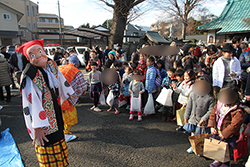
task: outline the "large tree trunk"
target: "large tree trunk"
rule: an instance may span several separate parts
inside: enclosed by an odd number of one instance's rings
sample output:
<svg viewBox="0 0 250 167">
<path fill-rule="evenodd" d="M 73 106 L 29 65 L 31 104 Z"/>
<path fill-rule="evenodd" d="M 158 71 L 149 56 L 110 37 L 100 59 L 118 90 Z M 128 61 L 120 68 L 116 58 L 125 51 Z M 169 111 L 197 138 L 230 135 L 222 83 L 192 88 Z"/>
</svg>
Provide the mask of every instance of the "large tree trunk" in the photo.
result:
<svg viewBox="0 0 250 167">
<path fill-rule="evenodd" d="M 123 42 L 124 32 L 126 25 L 127 20 L 127 16 L 122 15 L 121 10 L 119 10 L 118 6 L 117 8 L 115 7 L 113 12 L 113 16 L 111 32 L 111 37 L 109 43 L 109 47 L 112 48 L 113 48 L 114 44 L 118 44 L 118 43 L 122 45 Z"/>
<path fill-rule="evenodd" d="M 182 22 L 182 39 L 185 40 L 186 36 L 186 27 L 187 27 L 186 23 Z"/>
</svg>

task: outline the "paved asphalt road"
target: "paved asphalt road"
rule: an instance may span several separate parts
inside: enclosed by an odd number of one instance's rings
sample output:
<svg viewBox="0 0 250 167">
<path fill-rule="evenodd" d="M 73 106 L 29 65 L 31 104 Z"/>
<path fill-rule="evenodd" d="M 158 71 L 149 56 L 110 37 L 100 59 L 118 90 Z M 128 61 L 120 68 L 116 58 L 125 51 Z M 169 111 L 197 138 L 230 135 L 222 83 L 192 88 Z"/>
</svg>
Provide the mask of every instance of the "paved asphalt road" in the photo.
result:
<svg viewBox="0 0 250 167">
<path fill-rule="evenodd" d="M 150 116 L 143 116 L 143 122 L 138 122 L 136 118 L 132 121 L 128 120 L 129 115 L 127 110 L 121 108 L 121 114 L 115 116 L 114 112 L 107 112 L 108 106 L 99 106 L 104 112 L 94 112 L 89 109 L 93 104 L 88 95 L 84 95 L 81 99 L 82 103 L 76 106 L 78 113 L 78 124 L 72 127 L 71 131 L 74 135 L 79 136 L 77 140 L 68 143 L 69 151 L 69 159 L 70 167 L 114 166 L 115 167 L 139 166 L 150 167 L 156 166 L 177 167 L 207 167 L 213 161 L 191 154 L 186 153 L 186 149 L 190 146 L 188 139 L 188 135 L 175 131 L 176 123 L 168 122 L 162 122 L 160 113 Z M 25 166 L 30 167 L 38 167 L 38 163 L 35 154 L 34 147 L 26 129 L 22 113 L 21 99 L 21 95 L 16 94 L 10 103 L 2 105 L 5 107 L 0 112 L 0 117 L 2 121 L 1 131 L 7 128 L 9 128 L 19 148 Z M 242 160 L 232 165 L 234 167 L 241 167 L 243 160 Z"/>
</svg>

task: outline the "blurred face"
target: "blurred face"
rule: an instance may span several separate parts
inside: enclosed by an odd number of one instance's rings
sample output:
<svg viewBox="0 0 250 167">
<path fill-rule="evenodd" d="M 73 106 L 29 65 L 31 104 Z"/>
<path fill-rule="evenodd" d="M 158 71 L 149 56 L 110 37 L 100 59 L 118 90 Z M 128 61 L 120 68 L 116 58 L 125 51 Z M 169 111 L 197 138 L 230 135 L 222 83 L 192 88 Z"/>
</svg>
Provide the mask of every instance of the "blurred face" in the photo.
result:
<svg viewBox="0 0 250 167">
<path fill-rule="evenodd" d="M 113 54 L 109 54 L 108 56 L 111 61 L 114 57 L 114 55 Z"/>
<path fill-rule="evenodd" d="M 3 48 L 2 50 L 1 48 L 1 52 L 6 52 L 6 48 Z"/>
<path fill-rule="evenodd" d="M 168 76 L 171 78 L 175 77 L 174 76 L 174 73 L 171 71 L 167 71 Z"/>
<path fill-rule="evenodd" d="M 90 56 L 93 60 L 96 56 L 97 55 L 93 52 L 92 53 L 91 51 Z"/>
<path fill-rule="evenodd" d="M 28 50 L 27 48 L 27 54 L 31 64 L 32 64 L 39 67 L 46 68 L 46 64 L 48 59 L 47 58 L 46 54 L 42 47 L 39 45 L 35 45 L 31 46 Z"/>
<path fill-rule="evenodd" d="M 140 60 L 144 60 L 145 58 L 146 57 L 142 54 L 140 54 L 139 57 Z"/>
<path fill-rule="evenodd" d="M 211 87 L 207 81 L 203 80 L 198 80 L 195 84 L 194 82 L 193 89 L 194 93 L 200 96 L 204 96 L 208 94 L 209 94 L 210 90 L 211 92 Z"/>
<path fill-rule="evenodd" d="M 159 63 L 157 63 L 157 66 L 160 70 L 162 67 L 163 66 Z"/>
<path fill-rule="evenodd" d="M 97 66 L 91 66 L 92 71 L 96 71 L 97 70 Z"/>
<path fill-rule="evenodd" d="M 154 64 L 154 62 L 152 62 L 148 59 L 147 58 L 146 65 L 149 66 L 150 66 Z"/>
<path fill-rule="evenodd" d="M 56 50 L 60 53 L 61 53 L 61 49 Z"/>
<path fill-rule="evenodd" d="M 129 71 L 129 67 L 128 67 L 126 68 L 125 69 L 125 73 L 130 74 L 132 72 Z"/>
<path fill-rule="evenodd" d="M 233 56 L 233 52 L 222 52 L 223 56 L 223 57 L 227 58 L 231 58 Z"/>
<path fill-rule="evenodd" d="M 21 46 L 18 44 L 16 45 L 15 46 L 15 50 L 19 48 Z"/>
<path fill-rule="evenodd" d="M 201 76 L 205 74 L 204 73 L 203 71 L 200 72 L 199 73 L 198 71 L 197 76 Z"/>
<path fill-rule="evenodd" d="M 116 57 L 121 57 L 120 53 L 119 53 L 116 51 L 115 53 Z"/>
<path fill-rule="evenodd" d="M 182 82 L 184 80 L 184 76 L 179 77 L 181 76 L 176 76 L 176 80 L 177 78 L 178 82 Z"/>
<path fill-rule="evenodd" d="M 68 58 L 69 56 L 68 52 L 67 54 L 66 52 L 64 55 L 65 58 Z"/>
<path fill-rule="evenodd" d="M 184 73 L 184 78 L 185 82 L 189 82 L 191 79 L 187 72 Z"/>
</svg>

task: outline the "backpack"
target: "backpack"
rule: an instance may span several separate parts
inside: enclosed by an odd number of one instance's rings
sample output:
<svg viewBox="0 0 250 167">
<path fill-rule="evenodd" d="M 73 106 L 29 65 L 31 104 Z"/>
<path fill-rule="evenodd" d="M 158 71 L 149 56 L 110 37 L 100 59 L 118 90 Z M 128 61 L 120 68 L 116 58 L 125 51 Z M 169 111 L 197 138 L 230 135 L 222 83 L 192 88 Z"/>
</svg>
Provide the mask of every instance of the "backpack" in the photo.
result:
<svg viewBox="0 0 250 167">
<path fill-rule="evenodd" d="M 154 67 L 153 67 L 148 70 L 152 70 L 150 69 L 155 68 L 156 72 L 156 75 L 155 84 L 157 87 L 161 86 L 162 80 L 159 69 L 156 68 Z M 150 73 L 149 72 L 149 74 L 150 74 Z"/>
</svg>

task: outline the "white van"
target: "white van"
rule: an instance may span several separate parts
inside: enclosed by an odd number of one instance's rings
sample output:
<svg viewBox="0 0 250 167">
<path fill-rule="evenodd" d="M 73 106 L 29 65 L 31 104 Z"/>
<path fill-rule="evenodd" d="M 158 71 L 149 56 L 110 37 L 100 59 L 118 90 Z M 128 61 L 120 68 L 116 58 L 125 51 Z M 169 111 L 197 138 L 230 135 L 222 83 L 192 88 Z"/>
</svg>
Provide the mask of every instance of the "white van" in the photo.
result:
<svg viewBox="0 0 250 167">
<path fill-rule="evenodd" d="M 47 46 L 45 47 L 44 47 L 47 57 L 48 57 L 53 60 L 54 56 L 54 54 L 53 56 L 51 52 L 53 48 L 56 49 L 59 47 L 61 48 L 62 52 L 62 53 L 66 50 L 62 47 L 58 46 Z"/>
<path fill-rule="evenodd" d="M 78 58 L 80 62 L 81 67 L 82 66 L 86 66 L 85 61 L 84 53 L 88 48 L 90 52 L 91 50 L 91 49 L 87 47 L 83 46 L 75 46 L 75 48 Z M 73 46 L 71 46 L 67 48 L 67 50 L 68 52 L 73 49 Z"/>
</svg>

